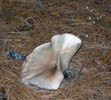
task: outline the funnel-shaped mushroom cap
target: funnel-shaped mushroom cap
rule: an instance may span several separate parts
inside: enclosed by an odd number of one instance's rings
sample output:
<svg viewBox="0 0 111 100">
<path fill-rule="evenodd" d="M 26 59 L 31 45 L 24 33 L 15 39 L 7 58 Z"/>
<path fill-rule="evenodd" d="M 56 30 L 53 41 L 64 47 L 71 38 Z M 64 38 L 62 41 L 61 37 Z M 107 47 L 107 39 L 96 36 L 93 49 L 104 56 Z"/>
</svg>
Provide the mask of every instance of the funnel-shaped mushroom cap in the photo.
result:
<svg viewBox="0 0 111 100">
<path fill-rule="evenodd" d="M 74 54 L 77 52 L 81 45 L 81 40 L 77 37 L 71 34 L 65 33 L 67 34 L 57 35 L 53 36 L 51 40 L 51 42 L 41 45 L 34 49 L 32 53 L 27 57 L 27 61 L 23 64 L 22 68 L 22 74 L 21 76 L 22 82 L 26 84 L 27 85 L 29 84 L 37 86 L 41 88 L 50 89 L 57 89 L 60 85 L 64 77 L 63 75 L 63 71 L 68 68 L 70 61 Z"/>
</svg>

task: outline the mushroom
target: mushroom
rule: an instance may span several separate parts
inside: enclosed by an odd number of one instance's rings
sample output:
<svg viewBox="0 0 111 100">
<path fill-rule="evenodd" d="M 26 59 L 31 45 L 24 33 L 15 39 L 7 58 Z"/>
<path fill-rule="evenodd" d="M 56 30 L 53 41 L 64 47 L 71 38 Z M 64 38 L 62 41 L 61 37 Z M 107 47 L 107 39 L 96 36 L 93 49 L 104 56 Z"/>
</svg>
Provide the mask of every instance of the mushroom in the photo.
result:
<svg viewBox="0 0 111 100">
<path fill-rule="evenodd" d="M 55 90 L 59 88 L 60 85 L 64 78 L 63 72 L 69 67 L 69 64 L 71 60 L 74 55 L 79 49 L 81 45 L 81 40 L 73 34 L 66 33 L 61 35 L 56 35 L 51 38 L 51 42 L 46 43 L 39 46 L 34 49 L 32 53 L 28 56 L 26 62 L 24 62 L 23 66 L 22 64 L 21 81 L 26 85 L 32 85 L 37 87 L 51 90 Z"/>
</svg>

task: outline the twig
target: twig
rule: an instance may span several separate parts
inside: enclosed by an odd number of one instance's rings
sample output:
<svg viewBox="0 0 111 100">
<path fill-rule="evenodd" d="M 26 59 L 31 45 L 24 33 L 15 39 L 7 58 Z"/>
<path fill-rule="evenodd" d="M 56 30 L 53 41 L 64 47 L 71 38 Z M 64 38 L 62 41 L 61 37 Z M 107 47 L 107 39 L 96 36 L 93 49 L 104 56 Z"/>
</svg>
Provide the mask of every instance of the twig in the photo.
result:
<svg viewBox="0 0 111 100">
<path fill-rule="evenodd" d="M 26 24 L 30 27 L 33 26 L 31 24 L 26 21 L 23 17 L 16 16 L 16 18 L 20 20 Z"/>
<path fill-rule="evenodd" d="M 94 61 L 97 65 L 98 63 L 98 67 L 102 69 L 104 71 L 108 71 L 99 61 L 95 60 Z"/>
</svg>

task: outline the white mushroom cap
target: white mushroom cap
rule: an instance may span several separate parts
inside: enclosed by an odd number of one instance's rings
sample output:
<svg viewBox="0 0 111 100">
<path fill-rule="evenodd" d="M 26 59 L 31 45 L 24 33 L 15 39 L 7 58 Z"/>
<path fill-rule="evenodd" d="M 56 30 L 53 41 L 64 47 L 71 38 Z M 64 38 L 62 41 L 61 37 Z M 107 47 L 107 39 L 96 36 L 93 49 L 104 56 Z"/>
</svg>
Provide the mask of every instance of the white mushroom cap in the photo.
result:
<svg viewBox="0 0 111 100">
<path fill-rule="evenodd" d="M 64 77 L 63 75 L 63 71 L 68 68 L 70 61 L 74 54 L 77 52 L 81 45 L 81 40 L 77 37 L 71 34 L 67 33 L 60 35 L 56 35 L 51 38 L 51 42 L 43 44 L 34 49 L 32 53 L 27 57 L 27 61 L 23 64 L 22 68 L 21 78 L 22 82 L 26 84 L 26 85 L 31 84 L 37 86 L 41 88 L 50 89 L 58 89 Z"/>
</svg>

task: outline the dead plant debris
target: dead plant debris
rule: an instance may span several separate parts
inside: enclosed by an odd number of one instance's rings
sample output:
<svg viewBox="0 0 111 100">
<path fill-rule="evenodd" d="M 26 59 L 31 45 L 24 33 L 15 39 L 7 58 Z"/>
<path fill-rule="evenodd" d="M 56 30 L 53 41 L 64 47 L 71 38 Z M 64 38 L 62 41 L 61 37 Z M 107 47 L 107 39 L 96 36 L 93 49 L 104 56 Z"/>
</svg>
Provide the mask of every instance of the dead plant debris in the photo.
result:
<svg viewBox="0 0 111 100">
<path fill-rule="evenodd" d="M 13 2 L 9 1 L 10 2 L 4 10 L 3 6 L 4 11 L 0 13 L 0 20 L 1 18 L 0 25 L 0 100 L 63 100 L 111 100 L 111 1 L 109 0 L 47 0 L 43 0 L 43 7 L 44 11 L 42 13 L 40 8 L 32 8 L 33 5 L 28 3 Z M 61 34 L 65 32 L 68 32 L 77 35 L 82 39 L 83 43 L 82 47 L 77 55 L 71 60 L 70 68 L 80 70 L 81 67 L 83 67 L 83 74 L 77 80 L 73 80 L 66 84 L 62 84 L 60 88 L 56 91 L 40 90 L 30 89 L 20 82 L 20 78 L 21 66 L 23 62 L 16 59 L 12 59 L 5 53 L 8 51 L 15 51 L 27 55 L 37 46 L 41 44 L 49 41 L 52 36 L 56 34 Z"/>
</svg>

